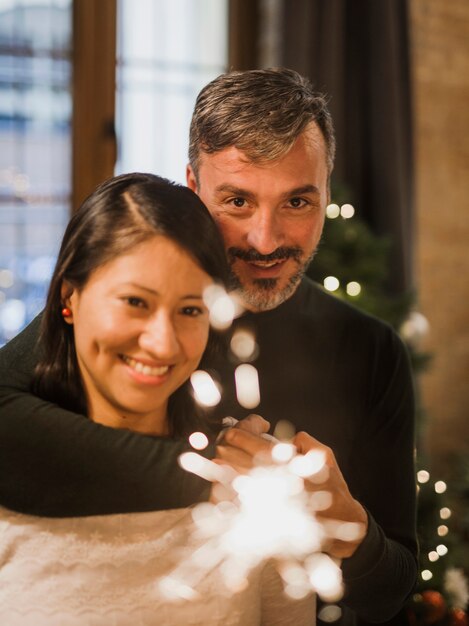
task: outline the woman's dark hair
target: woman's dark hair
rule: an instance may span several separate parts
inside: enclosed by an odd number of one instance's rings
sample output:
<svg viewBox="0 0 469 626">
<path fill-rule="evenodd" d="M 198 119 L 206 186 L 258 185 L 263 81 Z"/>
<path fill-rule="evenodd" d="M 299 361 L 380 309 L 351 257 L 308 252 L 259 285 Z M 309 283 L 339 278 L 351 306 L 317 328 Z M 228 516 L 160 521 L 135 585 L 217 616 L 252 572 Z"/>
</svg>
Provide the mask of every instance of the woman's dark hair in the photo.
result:
<svg viewBox="0 0 469 626">
<path fill-rule="evenodd" d="M 61 291 L 64 280 L 79 290 L 83 288 L 93 272 L 99 267 L 156 235 L 166 236 L 189 253 L 198 265 L 217 282 L 226 284 L 228 271 L 222 238 L 209 212 L 198 196 L 189 189 L 152 174 L 142 173 L 131 173 L 115 177 L 104 182 L 86 199 L 71 219 L 66 229 L 53 273 L 43 314 L 40 341 L 41 357 L 35 372 L 34 390 L 40 397 L 54 402 L 67 409 L 87 414 L 86 398 L 77 360 L 72 326 L 64 322 L 61 313 L 63 306 Z M 201 418 L 193 400 L 187 382 L 170 397 L 168 409 L 170 435 L 184 435 L 201 425 Z M 212 332 L 208 344 L 214 342 Z"/>
</svg>

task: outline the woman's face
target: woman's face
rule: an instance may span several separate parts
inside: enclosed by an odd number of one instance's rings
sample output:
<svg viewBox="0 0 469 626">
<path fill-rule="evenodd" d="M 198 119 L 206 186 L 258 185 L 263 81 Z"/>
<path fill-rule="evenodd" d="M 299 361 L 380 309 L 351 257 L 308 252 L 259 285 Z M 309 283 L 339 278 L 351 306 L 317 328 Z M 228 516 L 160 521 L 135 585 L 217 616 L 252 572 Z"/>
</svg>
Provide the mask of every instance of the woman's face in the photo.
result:
<svg viewBox="0 0 469 626">
<path fill-rule="evenodd" d="M 78 363 L 86 391 L 90 418 L 108 426 L 152 434 L 168 434 L 168 427 L 166 418 L 168 398 L 190 375 L 198 365 L 207 342 L 209 329 L 208 312 L 202 299 L 204 289 L 213 282 L 210 276 L 200 268 L 188 253 L 171 240 L 162 236 L 156 236 L 98 268 L 80 291 L 74 290 L 65 282 L 62 288 L 62 298 L 73 314 L 65 320 L 73 325 Z"/>
</svg>

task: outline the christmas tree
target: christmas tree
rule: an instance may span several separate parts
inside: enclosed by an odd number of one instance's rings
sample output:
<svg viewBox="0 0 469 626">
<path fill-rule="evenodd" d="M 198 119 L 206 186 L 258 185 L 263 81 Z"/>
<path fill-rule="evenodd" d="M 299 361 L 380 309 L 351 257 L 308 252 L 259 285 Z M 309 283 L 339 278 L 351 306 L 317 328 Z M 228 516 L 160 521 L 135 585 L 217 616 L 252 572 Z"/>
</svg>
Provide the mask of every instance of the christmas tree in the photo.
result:
<svg viewBox="0 0 469 626">
<path fill-rule="evenodd" d="M 427 418 L 417 396 L 417 478 L 419 490 L 418 497 L 418 535 L 420 547 L 418 585 L 406 609 L 411 626 L 430 624 L 437 626 L 469 626 L 467 607 L 469 597 L 467 581 L 469 558 L 469 506 L 469 461 L 457 475 L 451 485 L 433 479 L 425 468 L 426 461 L 418 443 Z M 431 356 L 419 350 L 419 342 L 428 330 L 428 322 L 415 308 L 415 294 L 390 295 L 386 285 L 389 269 L 390 238 L 375 236 L 366 223 L 355 215 L 354 207 L 348 203 L 328 205 L 322 241 L 314 260 L 308 269 L 308 275 L 330 292 L 389 323 L 401 336 L 408 348 L 418 392 L 418 375 L 431 363 Z M 345 197 L 343 190 L 334 197 Z"/>
</svg>

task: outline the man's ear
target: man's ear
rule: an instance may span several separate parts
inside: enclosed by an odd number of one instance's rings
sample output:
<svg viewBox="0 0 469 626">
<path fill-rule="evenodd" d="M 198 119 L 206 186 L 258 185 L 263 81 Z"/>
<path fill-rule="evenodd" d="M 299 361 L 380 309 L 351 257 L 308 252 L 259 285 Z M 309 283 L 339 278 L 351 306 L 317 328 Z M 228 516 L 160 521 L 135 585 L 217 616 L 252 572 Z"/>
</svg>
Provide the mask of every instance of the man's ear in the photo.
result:
<svg viewBox="0 0 469 626">
<path fill-rule="evenodd" d="M 186 179 L 187 185 L 190 189 L 196 193 L 198 193 L 198 187 L 196 177 L 192 167 L 189 163 L 186 168 Z"/>
</svg>

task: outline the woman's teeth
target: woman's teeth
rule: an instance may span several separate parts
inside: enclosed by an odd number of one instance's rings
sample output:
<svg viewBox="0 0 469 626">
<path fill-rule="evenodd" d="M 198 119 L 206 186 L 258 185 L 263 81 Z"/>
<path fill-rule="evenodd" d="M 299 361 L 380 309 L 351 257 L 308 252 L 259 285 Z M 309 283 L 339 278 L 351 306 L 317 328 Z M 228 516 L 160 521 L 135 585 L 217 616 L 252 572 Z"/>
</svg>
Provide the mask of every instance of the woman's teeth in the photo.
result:
<svg viewBox="0 0 469 626">
<path fill-rule="evenodd" d="M 161 376 L 165 374 L 169 371 L 169 366 L 152 367 L 144 364 L 131 358 L 126 356 L 122 356 L 123 361 L 133 369 L 137 372 L 149 376 Z"/>
</svg>

